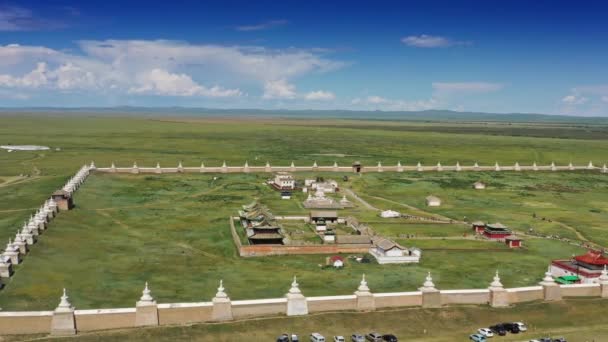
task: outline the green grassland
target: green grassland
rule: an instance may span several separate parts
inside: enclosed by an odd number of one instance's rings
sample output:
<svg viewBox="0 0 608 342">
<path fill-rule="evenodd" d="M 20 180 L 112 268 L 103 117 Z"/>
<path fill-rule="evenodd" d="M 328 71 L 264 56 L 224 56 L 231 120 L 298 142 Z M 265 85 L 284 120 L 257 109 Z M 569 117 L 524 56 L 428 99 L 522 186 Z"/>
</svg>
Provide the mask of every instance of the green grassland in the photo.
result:
<svg viewBox="0 0 608 342">
<path fill-rule="evenodd" d="M 326 257 L 321 255 L 239 258 L 230 234 L 228 218 L 242 205 L 258 199 L 278 215 L 306 215 L 301 203 L 307 195 L 297 192 L 292 200 L 283 200 L 264 183 L 268 174 L 217 174 L 114 175 L 96 173 L 75 194 L 76 209 L 58 215 L 0 293 L 0 306 L 5 310 L 34 310 L 55 308 L 62 287 L 68 287 L 73 303 L 79 308 L 131 307 L 139 296 L 144 282 L 149 281 L 158 302 L 184 302 L 208 300 L 214 295 L 219 279 L 223 279 L 232 299 L 280 297 L 288 290 L 291 276 L 297 274 L 305 296 L 353 293 L 363 272 L 367 275 L 372 291 L 407 291 L 419 287 L 428 271 L 432 271 L 436 285 L 443 289 L 486 287 L 497 268 L 506 287 L 536 284 L 551 259 L 568 257 L 585 249 L 557 239 L 526 237 L 525 249 L 512 251 L 497 243 L 470 239 L 470 232 L 464 224 L 414 223 L 401 219 L 379 223 L 378 213 L 349 198 L 358 206 L 341 212 L 369 223 L 379 234 L 395 237 L 400 244 L 424 248 L 420 265 L 387 265 L 348 263 L 344 270 L 320 269 Z M 82 164 L 94 160 L 98 166 L 131 164 L 174 166 L 181 160 L 185 166 L 220 165 L 224 159 L 231 165 L 263 165 L 268 159 L 274 164 L 339 163 L 345 166 L 358 159 L 369 165 L 405 163 L 443 164 L 468 163 L 533 163 L 603 163 L 608 142 L 600 139 L 585 140 L 582 132 L 573 139 L 553 138 L 549 126 L 540 138 L 536 126 L 534 136 L 490 135 L 478 124 L 479 134 L 450 123 L 450 133 L 429 124 L 424 131 L 385 128 L 388 123 L 369 125 L 363 121 L 349 121 L 345 128 L 338 119 L 310 128 L 305 120 L 197 119 L 178 119 L 99 117 L 22 117 L 1 117 L 0 143 L 47 145 L 61 150 L 8 153 L 0 150 L 0 241 L 7 240 L 54 189 L 59 188 Z M 441 215 L 456 219 L 499 221 L 522 233 L 529 231 L 607 245 L 608 201 L 608 177 L 598 172 L 478 173 L 462 172 L 424 173 L 408 172 L 356 175 L 339 185 L 350 188 L 373 206 L 421 216 Z M 443 198 L 444 206 L 426 209 L 423 198 L 431 193 Z M 475 191 L 471 186 L 478 179 L 488 182 L 487 190 Z M 324 175 L 341 181 L 342 174 Z M 315 174 L 296 174 L 301 179 Z"/>
</svg>

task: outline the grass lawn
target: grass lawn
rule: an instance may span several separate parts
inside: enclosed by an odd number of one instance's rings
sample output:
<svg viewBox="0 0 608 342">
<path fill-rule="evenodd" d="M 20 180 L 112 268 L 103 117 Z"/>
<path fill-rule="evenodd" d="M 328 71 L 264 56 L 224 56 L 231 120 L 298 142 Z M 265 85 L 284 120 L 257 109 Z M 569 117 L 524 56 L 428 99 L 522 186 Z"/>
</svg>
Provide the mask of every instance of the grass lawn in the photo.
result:
<svg viewBox="0 0 608 342">
<path fill-rule="evenodd" d="M 521 304 L 509 309 L 493 309 L 486 306 L 456 306 L 433 310 L 416 308 L 364 313 L 349 312 L 316 314 L 303 317 L 288 317 L 266 318 L 221 324 L 200 324 L 189 326 L 180 326 L 91 333 L 63 339 L 53 338 L 52 341 L 113 341 L 117 340 L 140 341 L 174 341 L 178 340 L 199 341 L 274 341 L 278 335 L 285 332 L 298 334 L 302 340 L 307 341 L 308 335 L 313 332 L 318 332 L 324 335 L 328 341 L 335 335 L 343 335 L 348 338 L 355 332 L 364 334 L 374 331 L 395 334 L 401 341 L 438 342 L 467 341 L 469 335 L 479 328 L 502 322 L 523 321 L 530 327 L 526 333 L 510 334 L 504 337 L 493 337 L 497 341 L 527 341 L 534 338 L 547 337 L 564 337 L 571 341 L 608 341 L 608 321 L 603 313 L 608 309 L 608 301 L 593 299 L 577 299 L 556 303 L 533 303 Z M 24 337 L 16 336 L 7 340 L 20 340 Z"/>
<path fill-rule="evenodd" d="M 38 310 L 55 308 L 62 287 L 67 287 L 76 308 L 131 307 L 140 294 L 144 282 L 148 280 L 159 303 L 210 300 L 222 278 L 232 299 L 246 299 L 282 296 L 288 290 L 291 277 L 297 273 L 305 296 L 347 294 L 354 292 L 362 273 L 366 274 L 373 292 L 408 291 L 419 287 L 428 271 L 432 271 L 437 286 L 444 289 L 486 287 L 498 267 L 506 286 L 522 286 L 537 283 L 551 258 L 567 258 L 584 250 L 558 240 L 526 239 L 523 251 L 508 251 L 503 245 L 471 240 L 449 240 L 467 234 L 468 228 L 458 225 L 424 224 L 390 220 L 380 224 L 378 214 L 350 198 L 357 206 L 343 211 L 343 215 L 353 215 L 381 233 L 398 238 L 401 244 L 426 248 L 420 265 L 349 264 L 342 271 L 319 269 L 326 257 L 319 255 L 273 257 L 242 259 L 238 257 L 229 232 L 228 215 L 234 215 L 239 207 L 257 198 L 276 214 L 297 215 L 307 214 L 301 203 L 307 195 L 296 191 L 292 200 L 281 200 L 277 192 L 264 185 L 267 175 L 215 175 L 205 174 L 157 175 L 93 175 L 75 195 L 76 209 L 58 216 L 0 293 L 0 306 L 5 310 Z M 136 160 L 140 166 L 175 166 L 181 160 L 185 166 L 220 165 L 225 159 L 229 165 L 263 165 L 267 160 L 276 165 L 296 164 L 349 165 L 356 159 L 370 166 L 382 161 L 383 165 L 407 164 L 444 165 L 481 163 L 490 166 L 497 160 L 504 164 L 559 163 L 586 164 L 590 159 L 601 166 L 608 144 L 601 132 L 588 137 L 583 129 L 536 126 L 531 130 L 509 126 L 492 126 L 448 125 L 329 120 L 312 129 L 306 120 L 189 119 L 173 118 L 169 120 L 141 117 L 78 117 L 21 115 L 1 117 L 0 138 L 1 143 L 46 145 L 54 148 L 48 151 L 0 153 L 0 242 L 6 241 L 41 203 L 83 164 L 94 160 L 99 167 L 115 164 L 128 167 Z M 459 219 L 499 221 L 521 232 L 529 231 L 573 239 L 586 239 L 608 246 L 608 177 L 598 172 L 480 173 L 405 173 L 349 175 L 349 182 L 341 182 L 343 174 L 324 175 L 352 189 L 373 206 L 421 216 L 439 215 Z M 437 208 L 425 208 L 424 198 L 431 193 L 441 197 L 445 204 Z M 488 189 L 476 192 L 470 185 L 480 179 L 488 183 Z M 296 174 L 303 179 L 315 174 Z M 574 134 L 565 140 L 564 131 Z"/>
<path fill-rule="evenodd" d="M 558 241 L 536 239 L 527 241 L 525 250 L 511 251 L 496 243 L 468 241 L 424 240 L 398 240 L 406 246 L 460 248 L 455 251 L 425 250 L 420 265 L 385 265 L 349 263 L 344 270 L 320 269 L 326 257 L 320 255 L 284 256 L 257 258 L 239 258 L 229 232 L 228 216 L 253 198 L 263 198 L 275 193 L 262 183 L 265 175 L 214 175 L 202 174 L 128 175 L 94 174 L 77 193 L 75 200 L 77 207 L 58 216 L 33 249 L 23 264 L 17 266 L 15 275 L 0 294 L 0 307 L 6 310 L 52 309 L 56 304 L 59 291 L 63 286 L 68 288 L 74 304 L 80 308 L 113 307 L 131 306 L 138 297 L 143 283 L 149 281 L 158 302 L 183 302 L 207 300 L 214 295 L 218 280 L 222 278 L 232 299 L 270 298 L 285 295 L 291 278 L 296 273 L 306 295 L 332 295 L 353 293 L 362 272 L 366 274 L 373 292 L 412 291 L 419 286 L 430 269 L 439 288 L 484 288 L 491 279 L 494 269 L 500 268 L 505 286 L 521 286 L 537 283 L 550 259 L 569 256 L 583 250 Z M 264 203 L 277 214 L 287 207 L 295 208 L 298 202 L 275 199 Z M 470 244 L 477 244 L 476 251 L 472 252 Z M 502 248 L 506 252 L 494 252 L 495 248 Z M 429 229 L 440 229 L 435 225 L 429 225 Z M 301 208 L 296 214 L 306 214 Z"/>
</svg>

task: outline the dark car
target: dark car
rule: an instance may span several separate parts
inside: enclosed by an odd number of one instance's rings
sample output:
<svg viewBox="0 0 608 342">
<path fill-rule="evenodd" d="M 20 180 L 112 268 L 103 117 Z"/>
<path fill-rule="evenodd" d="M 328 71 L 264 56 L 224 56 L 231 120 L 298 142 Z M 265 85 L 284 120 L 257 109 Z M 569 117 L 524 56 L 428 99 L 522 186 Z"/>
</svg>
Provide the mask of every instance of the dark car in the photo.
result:
<svg viewBox="0 0 608 342">
<path fill-rule="evenodd" d="M 496 334 L 500 336 L 505 336 L 507 332 L 507 330 L 502 324 L 498 324 L 496 325 L 490 326 L 489 329 Z"/>
<path fill-rule="evenodd" d="M 287 334 L 283 334 L 281 335 L 277 338 L 277 342 L 290 342 L 289 336 Z"/>
<path fill-rule="evenodd" d="M 388 342 L 398 342 L 398 340 L 396 336 L 391 334 L 386 334 L 382 336 L 382 340 Z"/>
<path fill-rule="evenodd" d="M 503 326 L 505 330 L 514 334 L 516 334 L 520 332 L 519 325 L 515 323 L 502 323 L 501 325 Z"/>
</svg>

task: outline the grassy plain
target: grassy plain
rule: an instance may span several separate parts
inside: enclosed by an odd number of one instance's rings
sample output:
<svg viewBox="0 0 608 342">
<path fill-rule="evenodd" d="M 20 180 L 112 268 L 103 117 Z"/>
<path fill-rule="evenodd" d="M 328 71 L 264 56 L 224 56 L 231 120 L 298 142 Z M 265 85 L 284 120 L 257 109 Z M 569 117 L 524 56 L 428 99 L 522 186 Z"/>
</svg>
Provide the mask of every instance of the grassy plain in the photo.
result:
<svg viewBox="0 0 608 342">
<path fill-rule="evenodd" d="M 439 288 L 485 288 L 498 267 L 506 286 L 523 286 L 538 282 L 549 260 L 583 252 L 581 248 L 556 240 L 527 238 L 525 250 L 511 251 L 498 244 L 472 240 L 449 240 L 466 234 L 465 226 L 397 222 L 379 224 L 377 212 L 360 206 L 345 211 L 405 245 L 427 248 L 419 265 L 350 264 L 342 271 L 318 269 L 326 256 L 298 256 L 246 259 L 238 258 L 228 230 L 228 217 L 240 206 L 257 197 L 277 214 L 306 214 L 301 205 L 305 195 L 298 193 L 293 200 L 283 201 L 263 184 L 267 175 L 110 175 L 94 174 L 76 194 L 77 209 L 59 215 L 0 293 L 0 305 L 4 310 L 49 309 L 55 307 L 62 287 L 69 288 L 74 305 L 80 308 L 132 306 L 146 280 L 150 282 L 158 302 L 206 301 L 214 295 L 218 280 L 222 278 L 233 300 L 282 296 L 288 289 L 291 276 L 297 274 L 305 295 L 348 294 L 355 290 L 362 272 L 366 274 L 373 292 L 415 290 L 430 269 Z M 152 165 L 174 166 L 181 160 L 187 166 L 220 165 L 225 159 L 229 165 L 262 165 L 268 160 L 275 164 L 339 163 L 345 166 L 358 159 L 369 165 L 405 163 L 443 164 L 468 163 L 545 163 L 603 163 L 608 141 L 587 134 L 584 127 L 563 127 L 573 139 L 554 138 L 555 126 L 534 125 L 534 134 L 514 137 L 507 126 L 482 124 L 449 124 L 449 133 L 442 125 L 330 120 L 314 122 L 280 119 L 169 119 L 125 117 L 1 117 L 0 143 L 49 145 L 53 151 L 0 153 L 0 241 L 7 240 L 34 209 L 83 164 L 95 159 L 96 165 Z M 587 239 L 608 246 L 604 227 L 608 221 L 608 183 L 605 176 L 597 172 L 555 173 L 407 173 L 371 174 L 352 178 L 346 185 L 375 207 L 420 215 L 437 214 L 457 219 L 500 221 L 520 231 L 533 231 L 574 239 Z M 443 198 L 445 206 L 431 209 L 424 207 L 424 197 L 431 193 Z M 485 191 L 474 191 L 470 185 L 480 178 L 490 185 Z M 15 181 L 14 177 L 22 174 L 31 176 Z"/>
</svg>

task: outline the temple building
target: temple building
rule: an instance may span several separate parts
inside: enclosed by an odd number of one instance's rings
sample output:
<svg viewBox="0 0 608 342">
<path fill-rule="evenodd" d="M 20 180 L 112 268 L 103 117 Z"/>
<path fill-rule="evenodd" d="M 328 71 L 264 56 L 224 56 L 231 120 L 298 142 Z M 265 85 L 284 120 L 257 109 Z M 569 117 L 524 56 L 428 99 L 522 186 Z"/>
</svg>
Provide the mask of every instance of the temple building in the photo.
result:
<svg viewBox="0 0 608 342">
<path fill-rule="evenodd" d="M 242 225 L 246 232 L 247 238 L 250 244 L 280 244 L 278 245 L 284 244 L 281 226 L 277 223 L 274 217 L 267 208 L 256 201 L 248 205 L 242 205 L 243 209 L 239 211 L 239 217 Z"/>
<path fill-rule="evenodd" d="M 325 192 L 319 189 L 316 190 L 313 196 L 309 191 L 307 199 L 303 202 L 303 206 L 308 209 L 341 209 L 345 207 L 339 202 L 333 199 L 325 196 Z"/>
<path fill-rule="evenodd" d="M 608 259 L 602 251 L 590 250 L 584 255 L 574 256 L 570 259 L 557 260 L 553 260 L 550 267 L 551 273 L 554 277 L 575 276 L 579 278 L 580 283 L 597 283 L 602 271 L 608 264 Z"/>
<path fill-rule="evenodd" d="M 379 264 L 400 263 L 418 263 L 421 256 L 421 251 L 416 248 L 407 248 L 402 246 L 397 243 L 385 238 L 378 237 L 373 239 L 373 244 L 369 251 L 371 255 L 375 257 Z"/>
<path fill-rule="evenodd" d="M 485 230 L 486 225 L 485 222 L 481 221 L 476 221 L 472 222 L 472 228 L 475 233 L 479 234 L 483 234 Z"/>
<path fill-rule="evenodd" d="M 263 206 L 259 202 L 255 201 L 250 204 L 242 206 L 242 210 L 239 210 L 239 216 L 244 227 L 248 227 L 259 224 L 261 222 L 266 219 L 274 220 L 274 216 L 270 212 L 267 207 Z"/>
<path fill-rule="evenodd" d="M 273 185 L 276 189 L 283 190 L 294 190 L 296 187 L 295 180 L 293 176 L 289 173 L 285 172 L 278 172 L 275 176 L 275 178 L 271 181 L 271 185 Z"/>
<path fill-rule="evenodd" d="M 504 240 L 504 239 L 512 234 L 510 229 L 507 228 L 507 227 L 500 223 L 494 223 L 492 224 L 486 224 L 484 230 L 483 235 L 488 238 L 491 239 Z"/>
<path fill-rule="evenodd" d="M 252 227 L 246 228 L 247 237 L 251 245 L 267 244 L 282 245 L 283 243 L 283 236 L 281 232 L 281 228 L 279 224 L 274 221 L 265 220 Z"/>
</svg>

